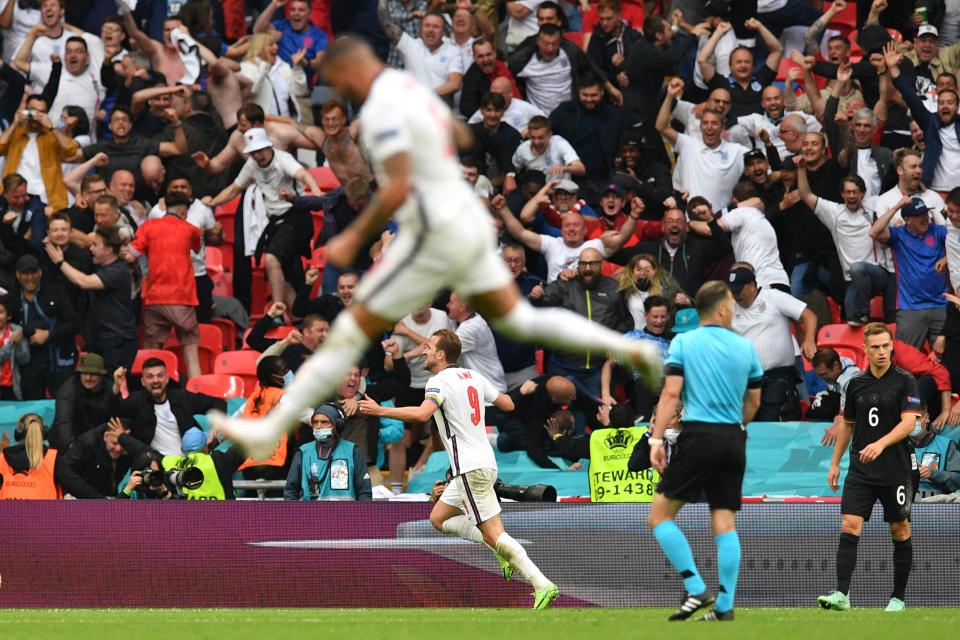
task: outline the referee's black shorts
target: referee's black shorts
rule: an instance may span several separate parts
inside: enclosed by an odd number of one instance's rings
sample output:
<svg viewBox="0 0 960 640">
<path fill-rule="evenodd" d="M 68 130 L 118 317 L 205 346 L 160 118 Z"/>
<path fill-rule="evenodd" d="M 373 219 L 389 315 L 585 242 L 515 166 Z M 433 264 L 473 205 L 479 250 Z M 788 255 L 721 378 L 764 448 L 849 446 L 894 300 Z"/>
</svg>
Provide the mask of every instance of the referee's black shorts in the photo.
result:
<svg viewBox="0 0 960 640">
<path fill-rule="evenodd" d="M 746 431 L 740 424 L 717 424 L 697 422 L 682 423 L 682 428 L 676 445 L 672 450 L 670 461 L 662 476 L 656 491 L 670 498 L 694 503 L 704 494 L 711 509 L 726 509 L 736 511 L 740 509 L 745 462 Z"/>
<path fill-rule="evenodd" d="M 901 522 L 910 520 L 913 490 L 910 477 L 904 477 L 900 483 L 885 485 L 873 485 L 848 476 L 844 483 L 841 501 L 841 514 L 863 517 L 864 521 L 869 521 L 875 504 L 879 500 L 882 506 L 884 515 L 884 521 L 888 523 Z"/>
</svg>

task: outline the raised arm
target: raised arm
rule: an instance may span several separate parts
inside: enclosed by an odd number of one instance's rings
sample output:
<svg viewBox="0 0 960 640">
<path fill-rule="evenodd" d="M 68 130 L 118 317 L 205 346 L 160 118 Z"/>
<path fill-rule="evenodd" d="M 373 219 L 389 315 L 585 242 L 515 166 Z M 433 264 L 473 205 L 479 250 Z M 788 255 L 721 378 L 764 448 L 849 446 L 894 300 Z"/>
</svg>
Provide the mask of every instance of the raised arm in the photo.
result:
<svg viewBox="0 0 960 640">
<path fill-rule="evenodd" d="M 515 239 L 534 251 L 540 252 L 542 249 L 542 245 L 540 237 L 536 232 L 525 228 L 521 222 L 514 216 L 512 212 L 506 204 L 505 198 L 501 195 L 496 195 L 491 202 L 491 208 L 500 216 L 504 223 L 507 232 Z"/>
<path fill-rule="evenodd" d="M 606 254 L 611 255 L 621 248 L 632 236 L 635 230 L 637 222 L 640 218 L 645 208 L 642 198 L 634 197 L 631 203 L 630 213 L 627 219 L 619 230 L 604 233 L 601 238 Z"/>
<path fill-rule="evenodd" d="M 69 191 L 75 196 L 80 195 L 82 179 L 96 167 L 106 166 L 109 162 L 109 158 L 105 152 L 98 152 L 89 159 L 81 163 L 76 166 L 64 176 L 64 182 Z M 79 159 L 82 160 L 83 156 L 82 151 L 78 151 Z M 75 162 L 78 160 L 70 160 Z"/>
<path fill-rule="evenodd" d="M 876 220 L 871 227 L 870 234 L 875 240 L 886 244 L 890 236 L 889 225 L 894 215 L 903 207 L 911 203 L 911 196 L 903 196 L 895 205 Z"/>
<path fill-rule="evenodd" d="M 126 12 L 122 18 L 125 30 L 128 37 L 135 41 L 139 50 L 151 59 L 157 54 L 160 44 L 141 31 L 136 22 L 133 16 L 130 12 Z"/>
<path fill-rule="evenodd" d="M 827 26 L 833 19 L 837 15 L 843 11 L 846 7 L 846 0 L 836 0 L 826 12 L 809 27 L 804 36 L 804 55 L 815 55 L 820 49 L 820 44 L 824 32 Z"/>
<path fill-rule="evenodd" d="M 662 136 L 666 140 L 672 145 L 676 145 L 679 134 L 671 127 L 673 101 L 683 94 L 684 82 L 679 78 L 674 78 L 669 83 L 664 101 L 662 103 L 657 115 L 655 126 L 657 130 Z"/>
<path fill-rule="evenodd" d="M 725 21 L 719 23 L 719 24 L 698 54 L 697 57 L 697 63 L 699 66 L 705 83 L 709 84 L 716 74 L 716 66 L 712 60 L 717 45 L 722 37 L 732 29 L 732 23 Z"/>
<path fill-rule="evenodd" d="M 305 169 L 301 169 L 295 174 L 295 178 L 306 186 L 307 189 L 313 194 L 317 196 L 321 195 L 323 193 L 315 179 L 311 173 Z"/>
<path fill-rule="evenodd" d="M 45 244 L 46 252 L 54 266 L 59 268 L 62 274 L 72 283 L 78 287 L 85 290 L 101 290 L 106 289 L 99 275 L 86 274 L 65 261 L 63 250 L 49 242 Z"/>
<path fill-rule="evenodd" d="M 910 110 L 911 117 L 924 131 L 928 128 L 933 120 L 933 116 L 927 109 L 922 100 L 918 95 L 916 89 L 911 81 L 901 73 L 900 65 L 903 60 L 903 56 L 897 49 L 894 42 L 889 42 L 884 48 L 884 60 L 889 74 L 894 84 L 901 94 Z"/>
<path fill-rule="evenodd" d="M 389 418 L 399 420 L 406 423 L 426 422 L 434 415 L 439 407 L 432 398 L 425 399 L 418 407 L 383 407 L 365 393 L 364 399 L 360 401 L 359 406 L 361 413 L 368 416 Z"/>
<path fill-rule="evenodd" d="M 12 66 L 29 78 L 30 72 L 30 62 L 32 49 L 37 38 L 41 35 L 45 34 L 47 30 L 44 24 L 40 22 L 28 31 L 12 62 Z M 10 4 L 13 4 L 13 0 L 10 0 Z"/>
<path fill-rule="evenodd" d="M 260 33 L 269 31 L 272 25 L 272 19 L 277 9 L 281 8 L 285 4 L 286 0 L 272 0 L 261 12 L 253 26 L 254 33 Z"/>
<path fill-rule="evenodd" d="M 159 155 L 162 157 L 168 157 L 185 155 L 188 149 L 187 142 L 180 119 L 175 110 L 171 108 L 164 109 L 164 117 L 174 129 L 174 140 L 171 142 L 161 142 L 159 145 Z"/>
<path fill-rule="evenodd" d="M 148 100 L 159 96 L 176 94 L 182 91 L 183 87 L 176 85 L 172 86 L 164 85 L 160 85 L 135 91 L 131 99 L 131 109 L 135 115 L 139 115 L 145 107 Z"/>
<path fill-rule="evenodd" d="M 766 66 L 776 73 L 783 55 L 784 48 L 777 37 L 772 34 L 757 18 L 751 18 L 745 21 L 745 26 L 749 29 L 758 33 L 769 51 L 766 61 Z"/>
<path fill-rule="evenodd" d="M 802 156 L 798 156 L 796 160 L 797 172 L 797 188 L 801 198 L 808 208 L 812 211 L 816 208 L 818 197 L 811 190 L 805 164 L 805 160 Z"/>
<path fill-rule="evenodd" d="M 391 18 L 387 4 L 387 0 L 378 0 L 378 7 L 377 12 L 378 22 L 381 29 L 393 45 L 398 44 L 404 32 L 401 27 L 394 22 Z"/>
</svg>

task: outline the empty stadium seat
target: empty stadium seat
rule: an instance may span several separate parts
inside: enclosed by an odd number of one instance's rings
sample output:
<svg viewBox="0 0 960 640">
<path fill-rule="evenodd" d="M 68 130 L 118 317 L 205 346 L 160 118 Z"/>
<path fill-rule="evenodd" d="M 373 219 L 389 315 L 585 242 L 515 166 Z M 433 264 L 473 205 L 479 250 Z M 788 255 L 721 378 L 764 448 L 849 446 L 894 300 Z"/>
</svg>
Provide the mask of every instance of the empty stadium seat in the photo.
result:
<svg viewBox="0 0 960 640">
<path fill-rule="evenodd" d="M 249 350 L 223 352 L 217 357 L 214 364 L 214 374 L 227 374 L 237 376 L 243 379 L 245 396 L 252 392 L 257 382 L 256 371 L 257 361 L 261 356 L 260 352 Z"/>
<path fill-rule="evenodd" d="M 185 388 L 189 391 L 224 399 L 244 398 L 245 382 L 241 377 L 233 375 L 217 374 L 206 374 L 189 379 Z"/>
<path fill-rule="evenodd" d="M 165 363 L 169 377 L 179 383 L 180 377 L 178 367 L 177 355 L 171 351 L 159 349 L 140 349 L 137 353 L 133 364 L 130 370 L 130 375 L 141 376 L 143 369 L 143 363 L 147 360 L 153 358 L 157 358 L 161 360 Z"/>
<path fill-rule="evenodd" d="M 584 36 L 583 32 L 565 32 L 563 35 L 565 39 L 576 44 L 578 48 L 583 49 L 583 44 Z"/>
<path fill-rule="evenodd" d="M 204 251 L 205 255 L 205 262 L 208 273 L 211 277 L 215 274 L 223 274 L 225 270 L 223 256 L 223 254 L 220 248 L 215 246 L 206 246 Z"/>
<path fill-rule="evenodd" d="M 222 351 L 228 351 L 235 350 L 238 336 L 238 327 L 233 321 L 227 318 L 216 317 L 212 319 L 212 323 L 221 330 L 222 338 Z"/>
<path fill-rule="evenodd" d="M 830 346 L 848 346 L 853 348 L 857 348 L 863 344 L 863 327 L 852 327 L 844 323 L 825 325 L 819 329 L 817 337 L 817 344 L 819 347 Z"/>
</svg>

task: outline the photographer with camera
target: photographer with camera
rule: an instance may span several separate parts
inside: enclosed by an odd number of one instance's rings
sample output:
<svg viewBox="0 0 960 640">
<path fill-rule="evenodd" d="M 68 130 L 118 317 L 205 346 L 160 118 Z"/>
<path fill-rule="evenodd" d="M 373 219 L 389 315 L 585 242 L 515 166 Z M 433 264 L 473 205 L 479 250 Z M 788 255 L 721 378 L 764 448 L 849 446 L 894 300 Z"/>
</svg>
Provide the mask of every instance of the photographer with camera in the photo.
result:
<svg viewBox="0 0 960 640">
<path fill-rule="evenodd" d="M 210 437 L 199 428 L 193 427 L 184 434 L 182 440 L 183 456 L 170 455 L 163 457 L 161 463 L 166 472 L 167 483 L 177 494 L 188 500 L 217 500 L 234 499 L 233 476 L 247 457 L 235 446 L 225 451 L 210 450 L 210 445 L 215 446 L 216 438 Z"/>
<path fill-rule="evenodd" d="M 135 470 L 131 472 L 124 487 L 117 494 L 117 499 L 152 499 L 167 500 L 174 499 L 176 496 L 167 483 L 159 454 L 152 450 L 148 450 L 137 456 L 133 466 Z"/>
<path fill-rule="evenodd" d="M 314 500 L 327 499 L 372 501 L 372 488 L 366 462 L 366 453 L 350 441 L 339 439 L 345 420 L 340 410 L 335 404 L 324 404 L 316 409 L 311 419 L 311 427 L 315 441 L 304 445 L 294 454 L 284 491 L 284 500 Z"/>
</svg>

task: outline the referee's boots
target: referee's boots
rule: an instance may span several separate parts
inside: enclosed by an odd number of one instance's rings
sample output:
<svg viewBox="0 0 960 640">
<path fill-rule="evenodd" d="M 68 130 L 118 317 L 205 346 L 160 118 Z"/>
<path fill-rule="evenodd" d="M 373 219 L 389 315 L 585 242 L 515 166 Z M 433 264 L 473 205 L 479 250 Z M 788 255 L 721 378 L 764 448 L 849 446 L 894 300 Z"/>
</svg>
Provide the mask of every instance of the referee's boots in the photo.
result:
<svg viewBox="0 0 960 640">
<path fill-rule="evenodd" d="M 677 610 L 667 619 L 670 621 L 683 621 L 688 619 L 701 610 L 713 606 L 715 602 L 715 596 L 708 590 L 698 595 L 686 594 L 684 601 Z"/>
</svg>

